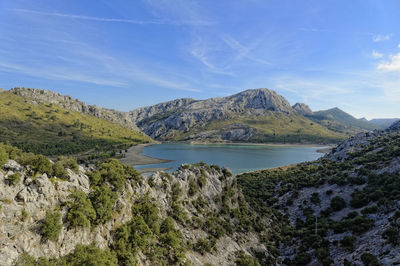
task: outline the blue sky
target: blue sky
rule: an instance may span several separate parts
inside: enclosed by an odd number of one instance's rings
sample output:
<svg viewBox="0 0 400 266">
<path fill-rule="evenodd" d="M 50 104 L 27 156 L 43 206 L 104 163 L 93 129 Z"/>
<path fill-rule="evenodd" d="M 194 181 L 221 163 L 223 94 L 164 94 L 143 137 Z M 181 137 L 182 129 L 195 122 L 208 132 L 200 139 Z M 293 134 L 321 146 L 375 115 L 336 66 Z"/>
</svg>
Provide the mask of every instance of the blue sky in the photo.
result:
<svg viewBox="0 0 400 266">
<path fill-rule="evenodd" d="M 396 0 L 313 0 L 309 1 L 263 0 L 73 0 L 0 0 L 0 87 L 7 89 L 17 86 L 51 89 L 91 103 L 124 111 L 177 98 L 190 97 L 197 99 L 225 96 L 247 89 L 256 88 L 272 88 L 288 99 L 290 103 L 305 102 L 314 110 L 328 109 L 336 106 L 357 117 L 400 117 L 400 2 Z"/>
</svg>

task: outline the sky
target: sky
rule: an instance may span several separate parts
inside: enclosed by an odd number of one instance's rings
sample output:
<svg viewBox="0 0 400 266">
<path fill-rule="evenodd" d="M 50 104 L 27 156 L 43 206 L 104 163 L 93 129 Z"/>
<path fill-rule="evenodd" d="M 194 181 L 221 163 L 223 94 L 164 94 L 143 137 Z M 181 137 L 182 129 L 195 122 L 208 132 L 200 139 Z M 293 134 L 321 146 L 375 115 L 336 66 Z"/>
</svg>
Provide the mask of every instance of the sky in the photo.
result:
<svg viewBox="0 0 400 266">
<path fill-rule="evenodd" d="M 357 117 L 375 118 L 400 117 L 400 0 L 306 0 L 302 1 L 288 0 L 70 0 L 0 0 L 0 88 L 7 89 L 18 86 L 53 90 L 93 104 L 125 111 L 174 99 L 188 97 L 199 99 L 227 96 L 247 89 L 266 88 L 275 90 L 291 103 L 304 102 L 314 111 L 338 107 Z"/>
</svg>

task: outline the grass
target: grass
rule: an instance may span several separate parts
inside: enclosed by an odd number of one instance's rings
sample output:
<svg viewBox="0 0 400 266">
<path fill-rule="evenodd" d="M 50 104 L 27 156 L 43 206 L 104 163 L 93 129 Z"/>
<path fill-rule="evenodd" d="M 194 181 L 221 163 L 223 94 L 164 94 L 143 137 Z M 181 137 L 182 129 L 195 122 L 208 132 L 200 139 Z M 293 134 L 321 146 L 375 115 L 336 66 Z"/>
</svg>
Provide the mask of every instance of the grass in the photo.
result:
<svg viewBox="0 0 400 266">
<path fill-rule="evenodd" d="M 152 142 L 152 139 L 140 132 L 131 130 L 102 119 L 72 111 L 70 111 L 56 105 L 48 104 L 37 104 L 29 100 L 6 91 L 0 94 L 0 137 L 1 141 L 10 143 L 24 150 L 47 155 L 72 154 L 88 151 L 92 149 L 103 150 L 108 150 L 112 147 L 120 145 L 127 146 L 143 143 Z"/>
</svg>

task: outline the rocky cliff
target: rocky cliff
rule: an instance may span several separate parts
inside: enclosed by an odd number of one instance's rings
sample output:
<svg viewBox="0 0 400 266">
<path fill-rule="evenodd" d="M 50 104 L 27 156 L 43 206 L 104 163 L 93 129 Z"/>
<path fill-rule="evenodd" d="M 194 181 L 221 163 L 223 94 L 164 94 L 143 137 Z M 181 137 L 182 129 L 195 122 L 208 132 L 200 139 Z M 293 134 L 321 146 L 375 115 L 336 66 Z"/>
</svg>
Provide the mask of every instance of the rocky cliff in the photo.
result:
<svg viewBox="0 0 400 266">
<path fill-rule="evenodd" d="M 131 169 L 112 160 L 90 170 L 80 167 L 74 170 L 67 169 L 61 178 L 57 177 L 55 171 L 50 174 L 40 172 L 45 171 L 45 165 L 50 166 L 42 156 L 40 170 L 37 166 L 23 165 L 9 159 L 0 172 L 0 197 L 1 201 L 0 218 L 0 259 L 3 265 L 11 265 L 15 262 L 32 261 L 40 257 L 42 261 L 52 257 L 53 262 L 67 261 L 72 265 L 82 265 L 82 258 L 78 256 L 76 247 L 94 243 L 101 255 L 97 259 L 108 257 L 111 262 L 106 265 L 131 265 L 134 261 L 139 265 L 151 265 L 168 262 L 169 264 L 190 262 L 193 266 L 208 263 L 223 265 L 231 265 L 237 260 L 255 261 L 256 253 L 260 261 L 275 261 L 274 256 L 262 241 L 262 238 L 269 234 L 269 218 L 261 218 L 248 207 L 236 185 L 236 181 L 229 170 L 203 164 L 185 165 L 171 175 L 163 172 L 158 172 L 149 177 L 139 176 Z M 60 213 L 61 217 L 48 221 L 49 213 Z M 116 256 L 106 252 L 111 249 Z M 104 178 L 98 184 L 98 178 Z M 25 162 L 27 159 L 16 159 Z M 107 217 L 107 210 L 111 211 Z"/>
</svg>

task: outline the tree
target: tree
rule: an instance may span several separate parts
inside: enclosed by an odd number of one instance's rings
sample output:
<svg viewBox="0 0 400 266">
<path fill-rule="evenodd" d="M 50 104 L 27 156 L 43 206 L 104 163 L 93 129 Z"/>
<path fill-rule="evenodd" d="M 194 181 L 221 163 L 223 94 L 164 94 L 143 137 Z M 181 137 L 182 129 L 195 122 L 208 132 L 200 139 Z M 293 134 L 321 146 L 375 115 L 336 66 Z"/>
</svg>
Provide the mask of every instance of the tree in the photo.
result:
<svg viewBox="0 0 400 266">
<path fill-rule="evenodd" d="M 61 219 L 61 213 L 58 211 L 50 211 L 46 213 L 46 216 L 41 227 L 41 235 L 47 240 L 56 241 L 62 228 Z"/>
<path fill-rule="evenodd" d="M 339 211 L 346 207 L 346 203 L 344 199 L 339 196 L 335 196 L 331 201 L 330 206 L 333 211 Z"/>
</svg>

